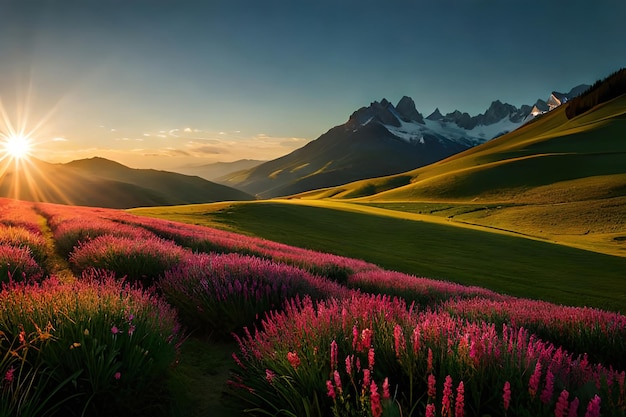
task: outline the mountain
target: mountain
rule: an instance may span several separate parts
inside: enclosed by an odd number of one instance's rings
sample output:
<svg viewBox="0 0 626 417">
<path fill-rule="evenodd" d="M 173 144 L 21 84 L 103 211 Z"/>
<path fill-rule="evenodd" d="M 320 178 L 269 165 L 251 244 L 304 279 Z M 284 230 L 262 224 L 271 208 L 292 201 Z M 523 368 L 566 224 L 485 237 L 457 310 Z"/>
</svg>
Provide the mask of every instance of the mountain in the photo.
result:
<svg viewBox="0 0 626 417">
<path fill-rule="evenodd" d="M 534 106 L 524 105 L 519 108 L 495 99 L 484 113 L 473 116 L 458 110 L 444 115 L 437 109 L 426 118 L 416 109 L 414 101 L 405 95 L 395 106 L 387 100 L 376 101 L 355 111 L 345 124 L 335 127 L 303 147 L 283 157 L 219 178 L 219 182 L 245 191 L 263 198 L 282 196 L 315 189 L 334 186 L 361 179 L 383 176 L 403 172 L 430 164 L 485 142 L 514 130 L 538 115 L 555 108 L 590 87 L 582 84 L 565 93 L 553 92 L 547 101 L 538 100 Z"/>
<path fill-rule="evenodd" d="M 299 198 L 313 198 L 358 199 L 364 201 L 438 201 L 495 202 L 509 204 L 559 204 L 608 199 L 624 199 L 621 203 L 614 202 L 621 211 L 626 203 L 626 105 L 626 70 L 616 77 L 599 84 L 573 100 L 564 95 L 552 94 L 558 100 L 568 103 L 540 116 L 514 131 L 436 163 L 397 175 L 364 180 L 341 186 L 300 194 Z M 579 108 L 580 103 L 591 103 L 578 113 L 573 113 L 570 107 Z"/>
<path fill-rule="evenodd" d="M 125 208 L 145 206 L 186 204 L 230 200 L 251 200 L 251 196 L 243 192 L 196 177 L 163 171 L 130 168 L 116 162 L 97 157 L 89 159 L 78 160 L 65 164 L 52 164 L 32 158 L 28 161 L 20 162 L 19 167 L 7 159 L 1 162 L 0 171 L 0 196 L 32 201 L 41 201 L 65 204 L 117 208 Z"/>
<path fill-rule="evenodd" d="M 220 182 L 219 178 L 224 177 L 236 172 L 253 168 L 261 164 L 266 161 L 244 159 L 231 162 L 219 162 L 200 165 L 188 165 L 175 169 L 175 171 L 184 174 L 198 176 L 207 180 L 216 182 Z"/>
</svg>

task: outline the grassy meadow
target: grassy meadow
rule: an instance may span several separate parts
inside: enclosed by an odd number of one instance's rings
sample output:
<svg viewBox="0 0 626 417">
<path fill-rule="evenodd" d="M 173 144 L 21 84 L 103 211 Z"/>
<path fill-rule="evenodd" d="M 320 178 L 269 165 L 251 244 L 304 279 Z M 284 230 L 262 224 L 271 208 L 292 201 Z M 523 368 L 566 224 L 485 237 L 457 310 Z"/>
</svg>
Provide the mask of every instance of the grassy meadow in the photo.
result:
<svg viewBox="0 0 626 417">
<path fill-rule="evenodd" d="M 0 253 L 4 285 L 0 293 L 0 415 L 39 416 L 219 416 L 252 415 L 322 416 L 440 415 L 461 417 L 504 414 L 550 416 L 565 409 L 571 416 L 625 415 L 626 316 L 609 310 L 621 310 L 624 297 L 616 281 L 623 259 L 466 224 L 451 225 L 446 218 L 341 202 L 281 201 L 142 209 L 138 212 L 221 226 L 213 228 L 130 214 L 125 211 L 0 200 Z M 557 267 L 546 276 L 547 264 L 536 264 L 548 254 Z M 517 297 L 541 292 L 555 303 Z M 568 303 L 604 306 L 600 309 L 561 306 Z M 406 274 L 398 265 L 410 272 L 430 266 L 426 273 Z M 595 272 L 593 285 L 580 278 Z M 277 242 L 250 235 L 272 235 Z M 462 277 L 454 280 L 422 278 L 425 274 L 435 278 Z M 300 246 L 277 243 L 291 239 Z M 508 262 L 499 259 L 514 252 Z M 246 235 L 231 232 L 246 229 Z"/>
<path fill-rule="evenodd" d="M 382 267 L 416 275 L 448 280 L 467 285 L 477 285 L 507 294 L 572 305 L 599 307 L 619 311 L 626 311 L 625 257 L 614 256 L 552 243 L 546 240 L 516 234 L 447 220 L 450 213 L 471 212 L 470 206 L 427 204 L 420 206 L 420 214 L 405 213 L 413 205 L 391 205 L 388 209 L 376 210 L 362 204 L 354 205 L 344 203 L 311 201 L 271 201 L 261 202 L 134 209 L 133 213 L 223 228 L 301 247 L 330 252 L 371 262 Z M 422 213 L 428 212 L 444 213 L 442 217 L 433 217 Z"/>
</svg>

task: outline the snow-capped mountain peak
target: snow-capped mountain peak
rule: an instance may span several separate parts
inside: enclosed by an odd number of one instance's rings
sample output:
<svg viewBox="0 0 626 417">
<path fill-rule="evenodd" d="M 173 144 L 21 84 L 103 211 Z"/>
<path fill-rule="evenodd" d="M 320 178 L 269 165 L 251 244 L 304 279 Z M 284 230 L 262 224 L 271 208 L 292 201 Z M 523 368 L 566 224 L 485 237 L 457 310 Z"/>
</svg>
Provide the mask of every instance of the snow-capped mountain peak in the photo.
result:
<svg viewBox="0 0 626 417">
<path fill-rule="evenodd" d="M 554 109 L 587 89 L 588 85 L 580 85 L 566 93 L 552 92 L 547 101 L 539 99 L 533 106 L 524 105 L 519 108 L 513 105 L 496 100 L 491 103 L 484 113 L 472 116 L 467 113 L 456 110 L 444 116 L 438 108 L 425 118 L 415 107 L 415 103 L 409 96 L 403 96 L 396 106 L 383 98 L 380 102 L 374 101 L 367 107 L 363 107 L 353 113 L 345 126 L 354 132 L 367 125 L 374 123 L 384 126 L 395 138 L 415 144 L 425 144 L 429 141 L 435 140 L 441 143 L 452 141 L 467 146 L 474 146 L 509 132 L 516 129 L 531 119 L 543 113 Z"/>
</svg>

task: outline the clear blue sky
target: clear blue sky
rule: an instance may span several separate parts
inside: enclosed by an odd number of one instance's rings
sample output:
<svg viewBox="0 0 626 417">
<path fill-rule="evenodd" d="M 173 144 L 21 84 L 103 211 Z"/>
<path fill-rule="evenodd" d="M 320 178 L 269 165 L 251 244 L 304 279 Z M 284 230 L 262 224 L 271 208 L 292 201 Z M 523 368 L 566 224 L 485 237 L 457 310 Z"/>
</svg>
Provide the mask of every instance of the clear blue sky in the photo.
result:
<svg viewBox="0 0 626 417">
<path fill-rule="evenodd" d="M 42 121 L 33 138 L 39 143 L 34 155 L 56 161 L 100 155 L 134 166 L 171 167 L 188 163 L 247 158 L 268 159 L 282 155 L 319 136 L 333 126 L 343 123 L 355 109 L 385 97 L 395 103 L 405 94 L 413 98 L 419 111 L 426 115 L 438 107 L 445 113 L 457 109 L 474 114 L 484 111 L 495 98 L 517 105 L 531 104 L 538 98 L 546 98 L 552 90 L 565 91 L 579 83 L 590 83 L 626 65 L 626 1 L 620 0 L 578 1 L 446 0 L 381 1 L 357 0 L 276 1 L 206 0 L 0 0 L 0 98 L 8 117 L 15 124 L 27 112 L 27 129 Z"/>
</svg>

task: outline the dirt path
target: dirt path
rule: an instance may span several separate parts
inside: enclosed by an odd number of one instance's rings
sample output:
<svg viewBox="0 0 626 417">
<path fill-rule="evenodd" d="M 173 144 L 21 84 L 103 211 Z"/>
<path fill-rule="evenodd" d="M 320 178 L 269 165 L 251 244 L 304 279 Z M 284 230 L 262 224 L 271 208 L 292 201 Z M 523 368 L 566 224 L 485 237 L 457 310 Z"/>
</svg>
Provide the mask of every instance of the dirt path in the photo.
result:
<svg viewBox="0 0 626 417">
<path fill-rule="evenodd" d="M 46 218 L 38 212 L 37 214 L 40 218 L 40 229 L 46 241 L 47 253 L 47 258 L 44 267 L 47 272 L 52 276 L 56 276 L 61 282 L 67 282 L 75 280 L 76 278 L 70 268 L 68 261 L 58 253 L 53 233 L 49 226 Z M 36 206 L 34 211 L 37 211 Z"/>
</svg>

